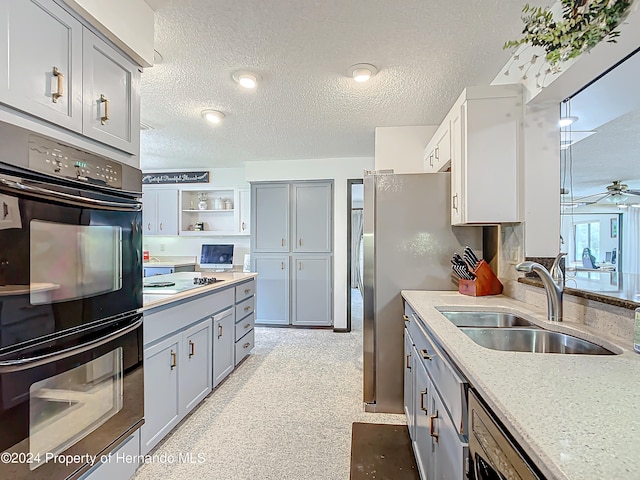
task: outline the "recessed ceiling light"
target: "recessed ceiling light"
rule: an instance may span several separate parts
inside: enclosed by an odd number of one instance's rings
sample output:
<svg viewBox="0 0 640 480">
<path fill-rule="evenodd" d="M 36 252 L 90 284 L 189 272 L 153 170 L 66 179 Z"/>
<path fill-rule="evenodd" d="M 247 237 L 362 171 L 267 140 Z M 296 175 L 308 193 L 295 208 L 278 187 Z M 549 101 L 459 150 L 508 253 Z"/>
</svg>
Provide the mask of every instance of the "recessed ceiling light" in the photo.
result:
<svg viewBox="0 0 640 480">
<path fill-rule="evenodd" d="M 233 74 L 232 78 L 241 86 L 248 89 L 252 89 L 256 88 L 257 84 L 261 79 L 261 76 L 257 73 L 245 71 L 238 71 Z"/>
<path fill-rule="evenodd" d="M 576 116 L 569 116 L 567 117 L 561 117 L 559 121 L 559 125 L 561 128 L 564 127 L 571 125 L 580 119 Z"/>
<path fill-rule="evenodd" d="M 372 77 L 377 73 L 377 68 L 370 64 L 356 64 L 349 67 L 348 73 L 355 81 L 360 83 L 368 81 Z"/>
<path fill-rule="evenodd" d="M 212 123 L 217 124 L 223 119 L 225 115 L 221 112 L 216 110 L 208 109 L 206 109 L 201 112 L 203 118 Z"/>
</svg>

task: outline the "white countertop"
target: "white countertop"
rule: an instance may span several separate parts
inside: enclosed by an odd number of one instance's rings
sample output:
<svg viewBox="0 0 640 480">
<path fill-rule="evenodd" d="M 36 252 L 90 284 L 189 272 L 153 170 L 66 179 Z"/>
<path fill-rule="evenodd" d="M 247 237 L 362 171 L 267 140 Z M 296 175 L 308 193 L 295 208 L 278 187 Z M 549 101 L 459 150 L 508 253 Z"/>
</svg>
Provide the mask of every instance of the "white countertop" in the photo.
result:
<svg viewBox="0 0 640 480">
<path fill-rule="evenodd" d="M 178 273 L 154 276 L 153 282 L 162 281 L 173 282 L 202 276 L 203 277 L 212 276 L 225 281 L 209 285 L 199 286 L 180 293 L 170 294 L 143 294 L 143 311 L 162 306 L 178 301 L 181 301 L 193 296 L 199 295 L 228 287 L 256 277 L 258 273 L 228 272 L 205 273 L 195 272 L 182 272 Z"/>
<path fill-rule="evenodd" d="M 149 261 L 143 262 L 143 267 L 169 267 L 167 268 L 192 265 L 196 265 L 196 256 L 151 256 Z"/>
<path fill-rule="evenodd" d="M 539 307 L 519 302 L 505 296 L 470 297 L 453 292 L 402 291 L 403 296 L 436 336 L 453 361 L 547 478 L 565 480 L 640 479 L 640 356 L 630 348 L 631 344 L 620 346 L 599 339 L 582 326 L 566 321 L 559 325 L 553 325 L 546 321 L 546 305 Z M 514 312 L 550 330 L 562 331 L 597 343 L 621 354 L 606 355 L 551 354 L 497 351 L 479 346 L 436 310 L 443 307 Z"/>
</svg>

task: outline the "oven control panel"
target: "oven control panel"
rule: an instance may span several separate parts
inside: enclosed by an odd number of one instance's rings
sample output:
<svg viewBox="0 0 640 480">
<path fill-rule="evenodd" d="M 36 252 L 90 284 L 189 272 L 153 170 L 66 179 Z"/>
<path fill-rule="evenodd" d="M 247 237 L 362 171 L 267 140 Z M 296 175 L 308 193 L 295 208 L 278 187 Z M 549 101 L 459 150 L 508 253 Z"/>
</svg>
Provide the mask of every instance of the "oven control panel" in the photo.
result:
<svg viewBox="0 0 640 480">
<path fill-rule="evenodd" d="M 35 135 L 29 135 L 29 168 L 43 173 L 97 185 L 107 186 L 113 188 L 122 189 L 122 166 L 118 163 L 103 157 L 87 152 Z"/>
</svg>

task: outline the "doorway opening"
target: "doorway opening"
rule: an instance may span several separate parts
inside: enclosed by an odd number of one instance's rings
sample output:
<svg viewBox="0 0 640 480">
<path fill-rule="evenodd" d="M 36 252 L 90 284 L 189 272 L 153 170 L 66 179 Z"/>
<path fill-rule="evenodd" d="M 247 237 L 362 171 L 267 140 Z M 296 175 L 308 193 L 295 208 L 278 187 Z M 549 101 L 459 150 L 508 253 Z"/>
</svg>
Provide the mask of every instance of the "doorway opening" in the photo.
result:
<svg viewBox="0 0 640 480">
<path fill-rule="evenodd" d="M 363 312 L 363 250 L 362 246 L 364 202 L 363 179 L 347 179 L 347 324 L 346 331 L 362 330 Z"/>
</svg>

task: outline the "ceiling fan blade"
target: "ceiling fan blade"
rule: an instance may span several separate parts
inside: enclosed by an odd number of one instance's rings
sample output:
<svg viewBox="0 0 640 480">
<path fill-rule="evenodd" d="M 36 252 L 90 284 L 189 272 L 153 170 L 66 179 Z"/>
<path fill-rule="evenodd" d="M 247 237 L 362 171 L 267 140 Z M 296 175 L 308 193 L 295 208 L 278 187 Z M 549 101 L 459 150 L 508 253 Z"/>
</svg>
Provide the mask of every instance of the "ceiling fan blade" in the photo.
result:
<svg viewBox="0 0 640 480">
<path fill-rule="evenodd" d="M 574 203 L 588 203 L 586 204 L 596 203 L 611 195 L 609 192 L 603 192 L 575 198 L 571 201 Z"/>
</svg>

